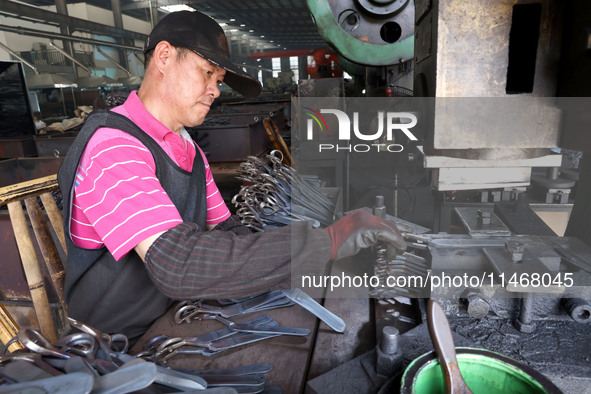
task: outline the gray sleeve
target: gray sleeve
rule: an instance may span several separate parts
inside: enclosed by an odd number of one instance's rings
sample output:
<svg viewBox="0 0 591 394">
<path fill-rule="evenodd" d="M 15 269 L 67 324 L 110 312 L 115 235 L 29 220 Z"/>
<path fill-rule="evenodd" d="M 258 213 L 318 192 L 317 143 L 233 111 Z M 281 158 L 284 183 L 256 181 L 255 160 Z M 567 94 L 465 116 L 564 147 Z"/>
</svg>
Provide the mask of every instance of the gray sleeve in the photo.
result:
<svg viewBox="0 0 591 394">
<path fill-rule="evenodd" d="M 173 299 L 203 299 L 236 298 L 276 289 L 290 288 L 292 266 L 307 272 L 323 272 L 330 257 L 331 241 L 327 232 L 321 229 L 311 229 L 308 223 L 294 221 L 293 225 L 260 233 L 238 235 L 230 231 L 200 231 L 195 223 L 182 223 L 160 236 L 151 246 L 146 254 L 145 263 L 154 283 L 164 294 Z"/>
<path fill-rule="evenodd" d="M 242 224 L 239 218 L 235 215 L 231 215 L 229 218 L 215 226 L 212 231 L 230 231 L 238 235 L 247 235 L 253 233 L 251 229 L 245 225 Z"/>
</svg>

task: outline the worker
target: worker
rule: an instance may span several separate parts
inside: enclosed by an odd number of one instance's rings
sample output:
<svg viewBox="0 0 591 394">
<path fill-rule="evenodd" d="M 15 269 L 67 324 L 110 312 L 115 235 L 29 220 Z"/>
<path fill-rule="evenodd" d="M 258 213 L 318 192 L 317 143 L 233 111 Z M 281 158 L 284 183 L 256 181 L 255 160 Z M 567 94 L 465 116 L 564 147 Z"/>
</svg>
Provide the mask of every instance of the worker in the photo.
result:
<svg viewBox="0 0 591 394">
<path fill-rule="evenodd" d="M 349 215 L 324 229 L 314 229 L 306 222 L 254 234 L 231 214 L 220 195 L 203 152 L 189 136 L 185 128 L 200 125 L 220 92 L 218 86 L 222 81 L 248 98 L 258 95 L 261 89 L 260 83 L 231 62 L 227 40 L 221 27 L 211 18 L 199 12 L 182 11 L 169 14 L 157 24 L 145 42 L 145 76 L 139 90 L 131 93 L 124 104 L 109 111 L 93 112 L 76 138 L 58 174 L 58 181 L 64 197 L 64 217 L 68 254 L 66 269 L 65 294 L 70 316 L 108 333 L 122 332 L 133 340 L 142 335 L 153 322 L 169 308 L 174 300 L 234 298 L 290 287 L 291 269 L 297 264 L 304 269 L 325 266 L 328 261 L 354 255 L 361 249 L 381 241 L 399 249 L 405 249 L 404 239 L 394 224 L 363 212 Z"/>
</svg>

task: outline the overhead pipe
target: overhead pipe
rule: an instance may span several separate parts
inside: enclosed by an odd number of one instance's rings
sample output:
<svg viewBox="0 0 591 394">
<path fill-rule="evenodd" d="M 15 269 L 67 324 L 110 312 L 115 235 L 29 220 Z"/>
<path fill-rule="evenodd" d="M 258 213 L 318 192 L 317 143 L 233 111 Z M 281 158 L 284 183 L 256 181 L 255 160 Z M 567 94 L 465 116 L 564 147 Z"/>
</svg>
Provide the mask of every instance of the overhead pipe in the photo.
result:
<svg viewBox="0 0 591 394">
<path fill-rule="evenodd" d="M 30 63 L 19 55 L 4 44 L 0 42 L 0 47 L 1 47 L 5 50 L 24 64 L 26 65 L 32 69 L 36 75 L 40 74 L 37 68 Z"/>
<path fill-rule="evenodd" d="M 105 57 L 116 66 L 123 71 L 129 76 L 127 77 L 131 77 L 133 76 L 126 68 L 121 65 L 114 59 L 106 53 L 105 52 L 101 50 L 99 46 L 95 46 L 95 48 L 99 53 Z"/>
<path fill-rule="evenodd" d="M 92 75 L 92 71 L 87 67 L 76 59 L 61 48 L 57 46 L 53 43 L 53 40 L 50 40 L 50 45 L 59 52 L 86 71 L 91 75 Z"/>
<path fill-rule="evenodd" d="M 56 12 L 14 1 L 2 0 L 0 3 L 0 11 L 11 15 L 8 17 L 25 19 L 29 21 L 32 19 L 45 24 L 54 24 L 58 26 L 68 26 L 71 30 L 89 32 L 92 34 L 99 34 L 113 37 L 144 41 L 148 35 L 145 34 L 119 28 L 112 26 L 94 22 L 89 20 L 70 16 Z M 65 7 L 66 5 L 64 0 L 57 0 L 56 6 L 61 7 L 60 2 Z"/>
<path fill-rule="evenodd" d="M 22 27 L 7 26 L 0 24 L 0 31 L 6 31 L 23 35 L 34 36 L 52 39 L 66 40 L 94 45 L 99 45 L 120 48 L 143 52 L 143 48 L 121 44 L 82 37 L 74 36 L 70 36 L 33 29 Z"/>
</svg>

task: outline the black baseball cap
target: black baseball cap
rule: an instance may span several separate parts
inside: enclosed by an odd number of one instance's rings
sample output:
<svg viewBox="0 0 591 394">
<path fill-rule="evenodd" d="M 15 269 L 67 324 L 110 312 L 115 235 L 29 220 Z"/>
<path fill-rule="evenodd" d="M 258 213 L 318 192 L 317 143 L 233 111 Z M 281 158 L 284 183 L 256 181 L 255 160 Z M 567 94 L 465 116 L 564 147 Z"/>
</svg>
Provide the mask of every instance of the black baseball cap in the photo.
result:
<svg viewBox="0 0 591 394">
<path fill-rule="evenodd" d="M 258 80 L 248 74 L 231 62 L 227 39 L 221 26 L 212 18 L 197 11 L 179 11 L 168 14 L 158 22 L 144 43 L 144 53 L 155 48 L 160 41 L 167 41 L 175 47 L 185 47 L 214 64 L 228 71 L 223 79 L 225 83 L 246 97 L 255 97 L 259 95 L 262 88 Z"/>
</svg>

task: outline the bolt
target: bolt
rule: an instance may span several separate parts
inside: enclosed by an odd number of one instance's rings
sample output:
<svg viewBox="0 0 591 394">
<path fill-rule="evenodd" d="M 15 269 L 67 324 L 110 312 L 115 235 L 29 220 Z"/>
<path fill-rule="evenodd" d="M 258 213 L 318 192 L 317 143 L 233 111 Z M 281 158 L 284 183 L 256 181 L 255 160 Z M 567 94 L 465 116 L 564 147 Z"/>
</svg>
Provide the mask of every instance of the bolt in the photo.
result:
<svg viewBox="0 0 591 394">
<path fill-rule="evenodd" d="M 381 340 L 380 347 L 383 352 L 387 354 L 394 354 L 397 352 L 398 344 L 398 337 L 399 333 L 398 329 L 392 326 L 385 326 L 382 331 L 382 336 Z"/>
<path fill-rule="evenodd" d="M 477 224 L 480 225 L 489 225 L 491 222 L 491 213 L 486 211 L 482 211 L 481 209 L 477 210 Z"/>
<path fill-rule="evenodd" d="M 381 194 L 375 197 L 373 212 L 374 215 L 381 218 L 384 218 L 386 214 L 386 208 L 384 204 L 384 198 Z"/>
<path fill-rule="evenodd" d="M 525 247 L 525 244 L 521 242 L 515 241 L 506 241 L 505 244 L 505 248 L 512 256 L 512 260 L 515 262 L 522 260 Z"/>
<path fill-rule="evenodd" d="M 376 371 L 379 375 L 388 376 L 392 376 L 399 370 L 402 365 L 402 353 L 398 348 L 398 339 L 399 333 L 398 329 L 393 326 L 384 326 L 382 330 L 382 337 L 379 346 L 376 347 Z"/>
<path fill-rule="evenodd" d="M 532 333 L 535 329 L 536 325 L 533 321 L 533 299 L 530 295 L 525 295 L 521 301 L 521 307 L 520 312 L 518 318 L 514 320 L 514 326 L 520 331 L 526 333 Z"/>
<path fill-rule="evenodd" d="M 563 304 L 568 313 L 573 320 L 580 323 L 591 323 L 591 305 L 589 300 L 582 299 L 578 298 L 572 298 L 570 299 L 563 299 Z"/>
</svg>

